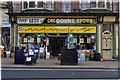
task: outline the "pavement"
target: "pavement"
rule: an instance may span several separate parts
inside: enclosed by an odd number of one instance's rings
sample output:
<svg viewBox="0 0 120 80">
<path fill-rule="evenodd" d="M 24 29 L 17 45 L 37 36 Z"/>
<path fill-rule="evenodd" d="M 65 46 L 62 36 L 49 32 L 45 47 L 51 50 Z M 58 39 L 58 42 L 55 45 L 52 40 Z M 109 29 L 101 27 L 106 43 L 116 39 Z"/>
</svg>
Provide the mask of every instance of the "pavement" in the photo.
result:
<svg viewBox="0 0 120 80">
<path fill-rule="evenodd" d="M 31 65 L 19 64 L 14 64 L 14 59 L 10 58 L 1 58 L 1 68 L 20 68 L 35 69 L 118 69 L 118 61 L 78 61 L 78 65 L 60 65 L 56 64 L 57 59 L 58 58 L 54 57 L 50 59 L 38 59 L 36 64 Z"/>
</svg>

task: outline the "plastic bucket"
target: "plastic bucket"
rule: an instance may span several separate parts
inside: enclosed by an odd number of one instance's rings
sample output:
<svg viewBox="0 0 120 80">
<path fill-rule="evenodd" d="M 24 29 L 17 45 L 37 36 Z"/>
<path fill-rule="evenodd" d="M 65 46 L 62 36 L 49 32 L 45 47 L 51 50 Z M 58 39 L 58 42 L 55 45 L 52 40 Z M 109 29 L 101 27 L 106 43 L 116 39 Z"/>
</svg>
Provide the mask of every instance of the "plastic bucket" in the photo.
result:
<svg viewBox="0 0 120 80">
<path fill-rule="evenodd" d="M 10 58 L 10 51 L 6 51 L 6 57 L 9 58 Z"/>
</svg>

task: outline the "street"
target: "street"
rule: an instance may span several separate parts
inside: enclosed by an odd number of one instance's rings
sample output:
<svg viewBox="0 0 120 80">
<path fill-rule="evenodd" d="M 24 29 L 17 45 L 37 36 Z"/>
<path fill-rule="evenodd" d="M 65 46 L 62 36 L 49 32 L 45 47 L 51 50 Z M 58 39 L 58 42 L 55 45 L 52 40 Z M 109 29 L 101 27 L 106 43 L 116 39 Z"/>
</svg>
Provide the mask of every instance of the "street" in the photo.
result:
<svg viewBox="0 0 120 80">
<path fill-rule="evenodd" d="M 97 79 L 118 79 L 118 70 L 114 69 L 2 69 L 1 74 L 2 72 L 2 78 L 8 78 L 10 79 L 15 78 L 24 79 L 22 78 L 29 79 L 74 79 L 78 78 L 83 79 L 94 79 L 92 78 Z"/>
</svg>

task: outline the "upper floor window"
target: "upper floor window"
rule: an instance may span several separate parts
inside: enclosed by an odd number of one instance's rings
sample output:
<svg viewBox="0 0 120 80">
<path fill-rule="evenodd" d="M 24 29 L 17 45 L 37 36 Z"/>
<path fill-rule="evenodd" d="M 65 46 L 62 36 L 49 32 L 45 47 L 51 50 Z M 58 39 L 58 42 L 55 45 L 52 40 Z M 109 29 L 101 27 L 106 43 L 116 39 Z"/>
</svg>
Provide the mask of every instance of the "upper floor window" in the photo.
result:
<svg viewBox="0 0 120 80">
<path fill-rule="evenodd" d="M 81 0 L 81 9 L 87 9 L 89 7 L 89 3 L 88 0 L 83 1 L 85 0 Z"/>
<path fill-rule="evenodd" d="M 20 2 L 13 2 L 13 12 L 20 12 L 21 10 L 21 6 Z"/>
<path fill-rule="evenodd" d="M 24 9 L 28 8 L 28 4 L 26 0 L 24 3 L 23 1 L 23 9 Z"/>
<path fill-rule="evenodd" d="M 22 2 L 23 6 L 22 5 L 23 9 L 25 9 L 27 8 L 28 9 L 40 8 L 43 8 L 45 6 L 43 1 L 26 1 Z"/>
<path fill-rule="evenodd" d="M 113 12 L 118 12 L 119 10 L 119 2 L 113 2 L 112 5 L 113 3 L 112 7 L 113 5 Z"/>
<path fill-rule="evenodd" d="M 98 3 L 98 8 L 104 8 L 105 6 L 105 2 L 102 0 L 100 0 Z"/>
<path fill-rule="evenodd" d="M 45 6 L 46 9 L 52 10 L 52 4 L 53 6 L 52 1 L 46 1 L 44 6 Z"/>
<path fill-rule="evenodd" d="M 96 1 L 91 1 L 90 4 L 90 8 L 96 8 Z"/>
<path fill-rule="evenodd" d="M 70 7 L 69 0 L 68 2 L 64 2 L 64 12 L 66 12 L 70 11 Z"/>
<path fill-rule="evenodd" d="M 107 2 L 106 5 L 107 9 L 109 9 L 110 11 L 111 5 L 110 7 L 110 2 Z"/>
<path fill-rule="evenodd" d="M 43 8 L 44 4 L 43 1 L 38 1 L 37 4 L 38 9 L 39 8 Z"/>
<path fill-rule="evenodd" d="M 29 8 L 35 8 L 36 4 L 35 6 L 35 1 L 30 1 L 29 4 Z"/>
</svg>

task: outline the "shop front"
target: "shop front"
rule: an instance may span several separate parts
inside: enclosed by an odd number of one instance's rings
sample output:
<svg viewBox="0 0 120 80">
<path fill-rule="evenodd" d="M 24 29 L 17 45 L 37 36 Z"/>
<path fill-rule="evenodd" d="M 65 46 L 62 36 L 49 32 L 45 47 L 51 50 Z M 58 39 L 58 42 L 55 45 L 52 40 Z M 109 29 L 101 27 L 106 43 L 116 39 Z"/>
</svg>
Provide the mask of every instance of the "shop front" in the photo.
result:
<svg viewBox="0 0 120 80">
<path fill-rule="evenodd" d="M 96 51 L 96 18 L 41 18 L 37 17 L 27 18 L 23 17 L 21 18 L 17 18 L 18 25 L 21 25 L 19 26 L 18 27 L 18 31 L 19 45 L 23 46 L 29 49 L 30 47 L 29 48 L 30 43 L 32 45 L 44 46 L 47 47 L 47 51 L 52 52 L 53 57 L 54 56 L 57 56 L 63 48 L 73 49 L 77 49 L 82 48 L 83 45 L 87 50 L 93 49 L 93 47 Z M 42 25 L 35 25 L 38 24 L 44 24 L 44 26 Z M 22 24 L 26 24 L 25 26 Z"/>
</svg>

